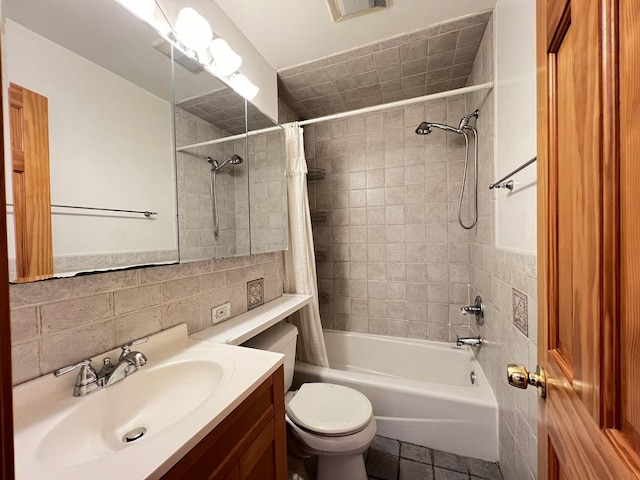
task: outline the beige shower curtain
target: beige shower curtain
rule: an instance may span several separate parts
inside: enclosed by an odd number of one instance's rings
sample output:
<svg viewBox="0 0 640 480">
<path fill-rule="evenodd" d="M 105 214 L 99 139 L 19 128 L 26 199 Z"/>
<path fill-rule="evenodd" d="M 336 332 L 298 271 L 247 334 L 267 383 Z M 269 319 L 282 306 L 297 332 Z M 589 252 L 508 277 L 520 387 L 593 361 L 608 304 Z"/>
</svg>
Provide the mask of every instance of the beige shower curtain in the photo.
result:
<svg viewBox="0 0 640 480">
<path fill-rule="evenodd" d="M 290 317 L 290 322 L 297 326 L 299 332 L 297 354 L 299 360 L 321 366 L 329 367 L 323 335 L 319 310 L 315 257 L 306 179 L 307 166 L 304 154 L 303 129 L 295 122 L 284 125 L 286 148 L 286 166 L 289 225 L 289 247 L 285 254 L 285 271 L 284 288 L 287 293 L 308 294 L 314 296 L 311 303 Z"/>
</svg>

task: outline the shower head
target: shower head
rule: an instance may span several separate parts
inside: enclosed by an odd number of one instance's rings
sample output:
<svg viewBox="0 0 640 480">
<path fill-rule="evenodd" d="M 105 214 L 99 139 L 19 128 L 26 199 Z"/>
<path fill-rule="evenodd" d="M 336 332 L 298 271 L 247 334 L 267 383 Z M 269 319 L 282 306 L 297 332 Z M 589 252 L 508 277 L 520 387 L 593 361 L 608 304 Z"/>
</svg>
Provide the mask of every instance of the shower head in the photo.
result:
<svg viewBox="0 0 640 480">
<path fill-rule="evenodd" d="M 431 126 L 432 125 L 427 122 L 423 122 L 416 128 L 415 133 L 419 135 L 426 135 L 432 133 Z"/>
<path fill-rule="evenodd" d="M 236 154 L 235 154 L 227 160 L 230 160 L 233 165 L 238 165 L 242 163 L 243 163 L 243 158 Z"/>
<path fill-rule="evenodd" d="M 226 159 L 220 165 L 217 160 L 211 157 L 207 157 L 207 161 L 212 165 L 212 169 L 216 172 L 224 167 L 229 163 L 233 165 L 238 165 L 243 163 L 243 158 L 236 154 L 235 154 L 230 157 Z"/>
</svg>

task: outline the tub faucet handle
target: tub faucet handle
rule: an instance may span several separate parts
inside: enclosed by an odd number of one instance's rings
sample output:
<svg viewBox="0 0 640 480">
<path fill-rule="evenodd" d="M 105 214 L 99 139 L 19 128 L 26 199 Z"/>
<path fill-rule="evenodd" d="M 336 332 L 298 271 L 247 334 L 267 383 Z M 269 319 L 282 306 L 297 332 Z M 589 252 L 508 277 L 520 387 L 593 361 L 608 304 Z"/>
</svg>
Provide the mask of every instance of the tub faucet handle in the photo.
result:
<svg viewBox="0 0 640 480">
<path fill-rule="evenodd" d="M 476 337 L 461 337 L 457 336 L 456 345 L 460 347 L 461 346 L 469 346 L 478 347 L 478 348 L 482 347 L 483 342 L 480 336 Z"/>
<path fill-rule="evenodd" d="M 480 296 L 476 296 L 473 304 L 464 306 L 461 307 L 461 311 L 463 315 L 470 314 L 475 315 L 478 326 L 482 326 L 484 323 L 484 305 L 482 300 Z"/>
</svg>

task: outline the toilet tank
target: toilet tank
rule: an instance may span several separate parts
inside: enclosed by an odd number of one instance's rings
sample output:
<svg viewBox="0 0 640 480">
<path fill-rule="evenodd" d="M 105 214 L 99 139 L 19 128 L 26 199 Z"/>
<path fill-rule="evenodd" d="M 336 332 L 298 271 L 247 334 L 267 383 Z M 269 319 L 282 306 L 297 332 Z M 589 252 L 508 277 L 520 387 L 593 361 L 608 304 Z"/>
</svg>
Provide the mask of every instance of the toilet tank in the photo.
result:
<svg viewBox="0 0 640 480">
<path fill-rule="evenodd" d="M 282 321 L 273 326 L 242 344 L 242 346 L 268 351 L 281 353 L 285 355 L 284 362 L 284 381 L 285 393 L 291 388 L 293 378 L 297 336 L 298 332 L 296 327 L 284 321 Z"/>
</svg>

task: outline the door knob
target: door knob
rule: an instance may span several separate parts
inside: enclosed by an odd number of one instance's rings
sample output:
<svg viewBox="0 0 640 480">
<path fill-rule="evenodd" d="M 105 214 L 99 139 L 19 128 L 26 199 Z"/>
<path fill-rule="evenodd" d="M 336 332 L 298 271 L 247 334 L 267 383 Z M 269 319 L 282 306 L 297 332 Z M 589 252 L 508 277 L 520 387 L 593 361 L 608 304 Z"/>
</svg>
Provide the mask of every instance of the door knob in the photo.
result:
<svg viewBox="0 0 640 480">
<path fill-rule="evenodd" d="M 542 398 L 546 398 L 546 379 L 543 367 L 537 366 L 535 373 L 529 373 L 523 365 L 515 364 L 507 364 L 507 371 L 508 381 L 510 385 L 518 388 L 525 389 L 530 385 L 534 386 L 538 389 L 538 393 Z"/>
</svg>

